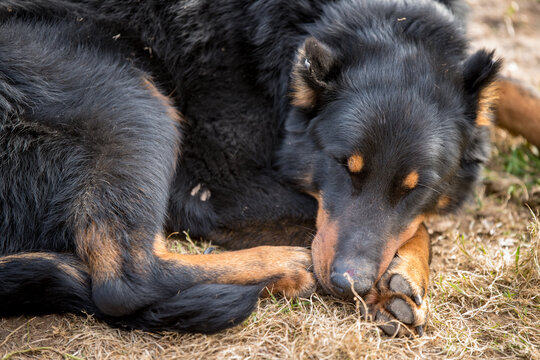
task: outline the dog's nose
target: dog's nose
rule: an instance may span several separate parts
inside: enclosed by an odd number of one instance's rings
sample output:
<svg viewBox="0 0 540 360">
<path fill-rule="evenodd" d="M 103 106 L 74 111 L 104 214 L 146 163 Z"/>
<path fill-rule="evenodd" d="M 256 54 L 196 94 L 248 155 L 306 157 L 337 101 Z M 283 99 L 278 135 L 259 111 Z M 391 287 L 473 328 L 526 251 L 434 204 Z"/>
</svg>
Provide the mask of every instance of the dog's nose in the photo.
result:
<svg viewBox="0 0 540 360">
<path fill-rule="evenodd" d="M 353 289 L 359 296 L 364 297 L 370 290 L 373 286 L 374 282 L 374 277 L 371 272 L 366 269 L 356 268 L 345 266 L 338 266 L 333 267 L 331 274 L 330 279 L 335 291 L 340 295 L 344 297 L 353 297 Z"/>
</svg>

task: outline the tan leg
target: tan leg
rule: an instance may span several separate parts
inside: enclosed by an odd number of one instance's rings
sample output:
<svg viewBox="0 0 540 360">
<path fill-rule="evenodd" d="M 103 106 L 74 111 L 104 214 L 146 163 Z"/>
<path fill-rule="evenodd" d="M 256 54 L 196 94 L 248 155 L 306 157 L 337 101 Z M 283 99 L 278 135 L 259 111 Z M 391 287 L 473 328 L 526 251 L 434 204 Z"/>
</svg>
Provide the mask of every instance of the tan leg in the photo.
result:
<svg viewBox="0 0 540 360">
<path fill-rule="evenodd" d="M 427 292 L 429 281 L 430 244 L 428 234 L 424 225 L 420 225 L 414 236 L 397 251 L 397 255 L 392 261 L 389 267 L 366 300 L 370 306 L 376 321 L 381 323 L 380 328 L 389 335 L 408 335 L 416 333 L 423 335 L 423 327 L 426 323 L 428 310 L 427 301 Z"/>
<path fill-rule="evenodd" d="M 187 255 L 171 252 L 166 249 L 163 239 L 157 237 L 154 246 L 154 255 L 174 268 L 184 269 L 188 268 L 199 283 L 213 283 L 245 285 L 268 282 L 267 288 L 273 293 L 280 293 L 287 297 L 307 296 L 314 291 L 316 282 L 313 274 L 310 270 L 312 265 L 310 252 L 307 248 L 287 246 L 261 246 L 253 248 L 216 254 L 198 255 Z"/>
<path fill-rule="evenodd" d="M 499 93 L 499 99 L 496 108 L 496 124 L 501 127 L 506 129 L 515 134 L 523 135 L 530 143 L 540 147 L 540 93 L 534 89 L 526 87 L 513 80 L 507 79 L 502 79 L 497 82 L 497 86 Z"/>
</svg>

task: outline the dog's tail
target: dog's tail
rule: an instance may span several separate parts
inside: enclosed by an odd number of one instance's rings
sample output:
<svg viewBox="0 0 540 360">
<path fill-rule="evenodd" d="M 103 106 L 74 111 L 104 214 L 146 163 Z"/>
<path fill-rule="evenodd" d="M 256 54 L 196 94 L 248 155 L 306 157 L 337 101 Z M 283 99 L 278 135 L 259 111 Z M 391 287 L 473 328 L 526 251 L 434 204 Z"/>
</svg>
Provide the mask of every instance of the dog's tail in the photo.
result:
<svg viewBox="0 0 540 360">
<path fill-rule="evenodd" d="M 91 279 L 84 264 L 73 255 L 56 253 L 33 252 L 0 257 L 0 316 L 5 317 L 23 314 L 72 313 L 82 314 L 87 313 L 112 325 L 124 328 L 133 328 L 153 331 L 168 330 L 173 331 L 211 333 L 239 324 L 251 314 L 257 302 L 258 297 L 265 284 L 251 285 L 200 284 L 179 292 L 175 295 L 122 317 L 115 317 L 104 314 L 97 307 L 92 299 Z"/>
<path fill-rule="evenodd" d="M 104 320 L 114 325 L 153 331 L 167 330 L 171 331 L 213 333 L 239 324 L 251 314 L 256 304 L 260 293 L 265 285 L 234 285 L 212 284 L 198 284 L 170 298 L 138 311 L 133 314 L 120 318 L 108 318 Z"/>
<path fill-rule="evenodd" d="M 87 271 L 80 261 L 72 255 L 55 253 L 39 252 L 32 252 L 0 257 L 0 316 L 10 316 L 22 314 L 32 314 L 36 315 L 50 313 L 79 312 L 84 311 L 91 314 L 98 313 L 91 299 L 91 282 Z"/>
</svg>

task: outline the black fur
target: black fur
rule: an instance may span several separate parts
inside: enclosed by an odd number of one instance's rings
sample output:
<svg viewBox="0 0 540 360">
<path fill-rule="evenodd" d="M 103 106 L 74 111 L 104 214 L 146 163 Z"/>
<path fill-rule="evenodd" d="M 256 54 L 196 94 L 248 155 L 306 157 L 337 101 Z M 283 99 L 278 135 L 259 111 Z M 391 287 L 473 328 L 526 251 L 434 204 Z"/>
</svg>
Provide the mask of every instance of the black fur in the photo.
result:
<svg viewBox="0 0 540 360">
<path fill-rule="evenodd" d="M 358 291 L 363 294 L 373 284 L 386 239 L 399 235 L 418 215 L 455 210 L 469 194 L 487 155 L 488 129 L 474 125 L 480 93 L 493 80 L 499 66 L 491 54 L 480 52 L 468 58 L 463 22 L 464 6 L 457 0 L 407 2 L 399 0 L 352 1 L 224 0 L 179 1 L 51 0 L 22 1 L 0 0 L 0 255 L 0 313 L 84 311 L 117 325 L 144 329 L 211 332 L 236 324 L 249 315 L 264 284 L 238 285 L 201 284 L 201 274 L 191 268 L 175 268 L 153 256 L 151 246 L 156 233 L 186 230 L 232 248 L 256 246 L 264 242 L 309 244 L 318 203 L 309 195 L 318 194 L 329 216 L 341 225 L 333 268 L 355 267 Z M 104 234 L 118 245 L 121 276 L 99 282 L 87 267 L 93 254 L 102 251 Z M 290 106 L 293 76 L 314 92 L 313 106 Z M 160 90 L 171 97 L 184 118 L 181 126 L 172 119 L 168 107 L 143 83 L 152 77 Z M 353 152 L 361 152 L 366 162 L 360 174 L 349 174 L 344 163 Z M 420 174 L 420 186 L 408 192 L 399 184 L 413 169 Z M 51 258 L 10 259 L 11 254 L 46 252 L 62 253 Z M 82 282 L 58 270 L 62 264 L 76 268 Z M 94 235 L 94 240 L 83 244 L 74 241 L 81 233 Z M 442 210 L 435 207 L 442 194 L 451 200 Z M 36 296 L 49 299 L 41 305 L 32 301 Z M 135 261 L 135 254 L 142 254 L 148 262 Z M 304 46 L 305 55 L 296 54 Z"/>
<path fill-rule="evenodd" d="M 143 309 L 125 318 L 115 319 L 106 318 L 111 324 L 153 331 L 160 331 L 164 330 L 209 333 L 214 333 L 226 327 L 230 327 L 241 323 L 253 310 L 262 288 L 258 285 L 250 285 L 244 286 L 238 285 L 202 284 L 192 287 L 164 301 Z"/>
<path fill-rule="evenodd" d="M 0 287 L 1 291 L 0 304 L 3 316 L 17 315 L 21 313 L 34 314 L 73 312 L 85 311 L 91 314 L 100 314 L 99 310 L 94 306 L 91 297 L 90 277 L 86 269 L 73 255 L 41 252 L 43 253 L 29 253 L 22 256 L 15 255 L 2 258 L 0 265 L 1 274 L 0 281 Z M 34 294 L 38 296 L 28 296 Z"/>
</svg>

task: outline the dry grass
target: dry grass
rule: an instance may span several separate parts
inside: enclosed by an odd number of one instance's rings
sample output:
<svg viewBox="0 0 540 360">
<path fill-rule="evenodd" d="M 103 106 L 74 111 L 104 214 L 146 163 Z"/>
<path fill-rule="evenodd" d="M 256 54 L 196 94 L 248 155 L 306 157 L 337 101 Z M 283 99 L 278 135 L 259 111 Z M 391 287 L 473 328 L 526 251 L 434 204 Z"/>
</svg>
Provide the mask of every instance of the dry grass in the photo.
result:
<svg viewBox="0 0 540 360">
<path fill-rule="evenodd" d="M 478 191 L 475 201 L 456 216 L 429 220 L 433 244 L 432 283 L 430 293 L 430 316 L 424 338 L 394 339 L 381 335 L 374 324 L 363 321 L 355 304 L 346 303 L 331 297 L 315 295 L 311 298 L 292 301 L 270 299 L 260 300 L 257 309 L 243 325 L 216 335 L 151 334 L 138 331 L 127 332 L 111 328 L 88 317 L 64 316 L 24 317 L 0 320 L 0 357 L 47 359 L 74 358 L 95 359 L 145 359 L 168 358 L 211 359 L 251 359 L 432 358 L 457 359 L 480 358 L 511 358 L 540 359 L 540 222 L 537 216 L 540 202 L 540 168 L 524 164 L 522 155 L 533 164 L 535 157 L 520 140 L 497 131 L 494 138 L 497 145 L 483 185 Z M 540 30 L 530 24 L 540 24 L 540 7 L 537 0 L 517 0 L 518 11 L 510 0 L 470 0 L 476 12 L 473 18 L 476 22 L 471 29 L 475 45 L 502 48 L 499 53 L 509 59 L 510 68 L 505 71 L 538 87 L 540 80 L 540 46 L 531 47 L 540 37 Z M 181 252 L 199 252 L 209 244 L 180 241 L 174 247 Z M 510 25 L 516 35 L 511 36 Z"/>
</svg>

